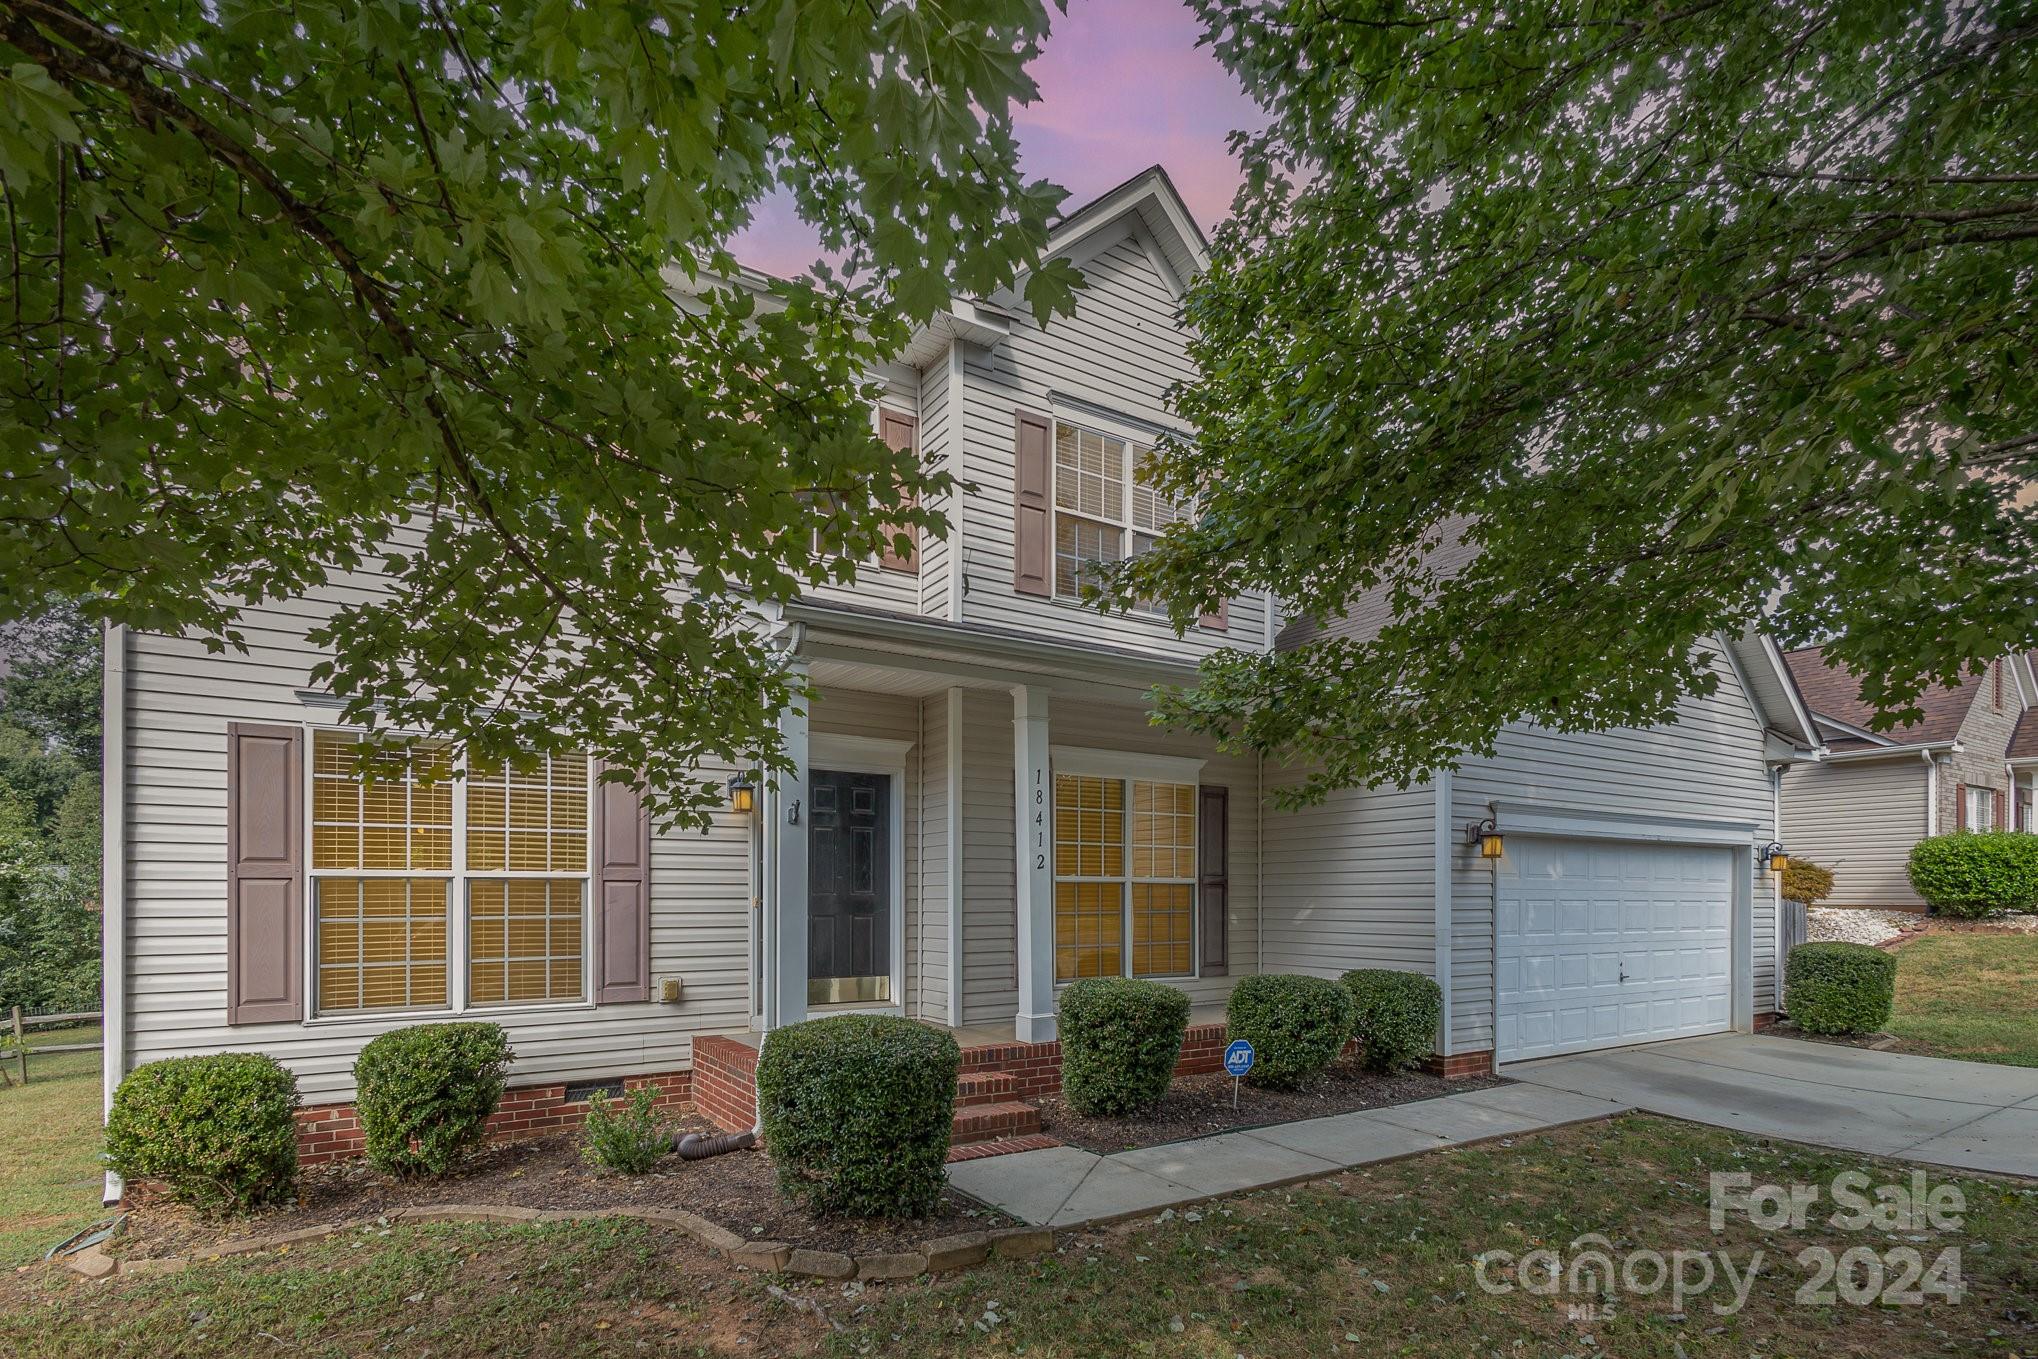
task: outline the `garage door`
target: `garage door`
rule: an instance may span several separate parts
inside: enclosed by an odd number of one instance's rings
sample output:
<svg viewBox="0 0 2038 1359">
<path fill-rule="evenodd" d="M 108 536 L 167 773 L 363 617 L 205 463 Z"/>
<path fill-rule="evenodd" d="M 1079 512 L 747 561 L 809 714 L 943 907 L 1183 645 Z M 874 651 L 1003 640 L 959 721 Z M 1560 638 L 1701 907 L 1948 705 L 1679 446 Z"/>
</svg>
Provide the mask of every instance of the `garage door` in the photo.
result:
<svg viewBox="0 0 2038 1359">
<path fill-rule="evenodd" d="M 1731 1025 L 1732 851 L 1725 848 L 1605 842 L 1510 836 L 1497 869 L 1497 1057 L 1506 1061 L 1719 1031 Z"/>
</svg>

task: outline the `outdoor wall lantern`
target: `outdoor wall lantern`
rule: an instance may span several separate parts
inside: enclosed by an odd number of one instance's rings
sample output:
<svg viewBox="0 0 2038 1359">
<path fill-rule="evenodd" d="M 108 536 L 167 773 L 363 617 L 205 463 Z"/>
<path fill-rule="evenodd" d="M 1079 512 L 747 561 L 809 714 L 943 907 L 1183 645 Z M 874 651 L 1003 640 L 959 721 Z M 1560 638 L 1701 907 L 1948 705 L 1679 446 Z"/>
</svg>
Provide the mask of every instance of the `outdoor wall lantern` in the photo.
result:
<svg viewBox="0 0 2038 1359">
<path fill-rule="evenodd" d="M 1495 820 L 1489 817 L 1471 825 L 1468 830 L 1468 843 L 1478 843 L 1483 858 L 1496 859 L 1502 857 L 1504 847 L 1503 838 Z"/>
<path fill-rule="evenodd" d="M 1789 865 L 1789 859 L 1784 846 L 1779 841 L 1772 841 L 1761 851 L 1771 872 L 1780 874 L 1786 871 Z"/>
<path fill-rule="evenodd" d="M 727 784 L 731 809 L 738 814 L 749 814 L 754 810 L 756 785 L 751 773 L 740 771 L 730 777 Z"/>
</svg>

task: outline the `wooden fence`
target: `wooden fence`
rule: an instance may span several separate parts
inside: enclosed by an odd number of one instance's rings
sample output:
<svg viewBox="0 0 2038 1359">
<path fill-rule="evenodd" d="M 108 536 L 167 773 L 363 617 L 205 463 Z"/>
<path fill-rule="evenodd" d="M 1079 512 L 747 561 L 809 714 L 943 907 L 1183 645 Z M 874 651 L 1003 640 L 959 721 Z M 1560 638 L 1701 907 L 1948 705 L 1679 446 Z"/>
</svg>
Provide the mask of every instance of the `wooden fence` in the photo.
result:
<svg viewBox="0 0 2038 1359">
<path fill-rule="evenodd" d="M 0 1080 L 11 1086 L 17 1081 L 25 1086 L 29 1078 L 29 1050 L 26 1039 L 26 1029 L 40 1027 L 58 1027 L 87 1024 L 102 1024 L 103 1012 L 84 1012 L 68 1014 L 26 1015 L 20 1006 L 14 1006 L 10 1014 L 13 1065 L 17 1068 L 11 1076 L 4 1065 L 0 1065 Z M 38 1045 L 35 1050 L 38 1055 L 66 1052 L 96 1050 L 104 1047 L 103 1038 L 94 1041 L 46 1044 Z"/>
</svg>

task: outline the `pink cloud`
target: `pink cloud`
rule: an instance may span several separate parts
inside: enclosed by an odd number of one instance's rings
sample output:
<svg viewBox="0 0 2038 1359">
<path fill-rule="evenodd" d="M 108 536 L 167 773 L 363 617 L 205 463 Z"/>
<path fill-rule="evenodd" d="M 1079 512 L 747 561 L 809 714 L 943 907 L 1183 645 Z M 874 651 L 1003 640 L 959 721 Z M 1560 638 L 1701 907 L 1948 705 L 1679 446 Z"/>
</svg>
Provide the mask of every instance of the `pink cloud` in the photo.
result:
<svg viewBox="0 0 2038 1359">
<path fill-rule="evenodd" d="M 1067 16 L 1052 12 L 1053 28 L 1031 70 L 1042 97 L 1015 117 L 1025 173 L 1057 182 L 1070 191 L 1067 208 L 1079 206 L 1153 163 L 1164 165 L 1198 222 L 1207 229 L 1226 216 L 1241 175 L 1226 146 L 1230 131 L 1263 126 L 1266 120 L 1207 49 L 1195 46 L 1201 28 L 1186 7 L 1176 0 L 1076 0 Z M 762 204 L 756 221 L 733 242 L 739 259 L 770 272 L 791 274 L 803 271 L 819 254 L 818 240 L 781 197 Z"/>
</svg>

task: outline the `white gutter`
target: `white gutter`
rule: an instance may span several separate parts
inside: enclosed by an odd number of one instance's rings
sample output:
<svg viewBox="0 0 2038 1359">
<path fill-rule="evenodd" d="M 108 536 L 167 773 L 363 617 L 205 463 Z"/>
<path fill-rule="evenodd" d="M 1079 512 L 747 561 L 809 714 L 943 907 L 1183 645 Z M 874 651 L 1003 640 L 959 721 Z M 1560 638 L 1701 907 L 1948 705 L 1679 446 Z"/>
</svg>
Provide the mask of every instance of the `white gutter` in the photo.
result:
<svg viewBox="0 0 2038 1359">
<path fill-rule="evenodd" d="M 125 939 L 125 838 L 126 630 L 110 625 L 103 632 L 102 734 L 102 827 L 101 922 L 103 1048 L 102 1053 L 103 1115 L 110 1112 L 114 1093 L 124 1075 L 127 1057 Z M 103 1204 L 118 1204 L 125 1190 L 121 1177 L 109 1170 L 103 1178 Z"/>
<path fill-rule="evenodd" d="M 1935 742 L 1858 750 L 1830 752 L 1825 758 L 1825 763 L 1861 762 L 1865 761 L 1920 756 L 1928 759 L 1940 754 L 1956 754 L 1964 751 L 1964 745 L 1955 739 Z"/>
</svg>

